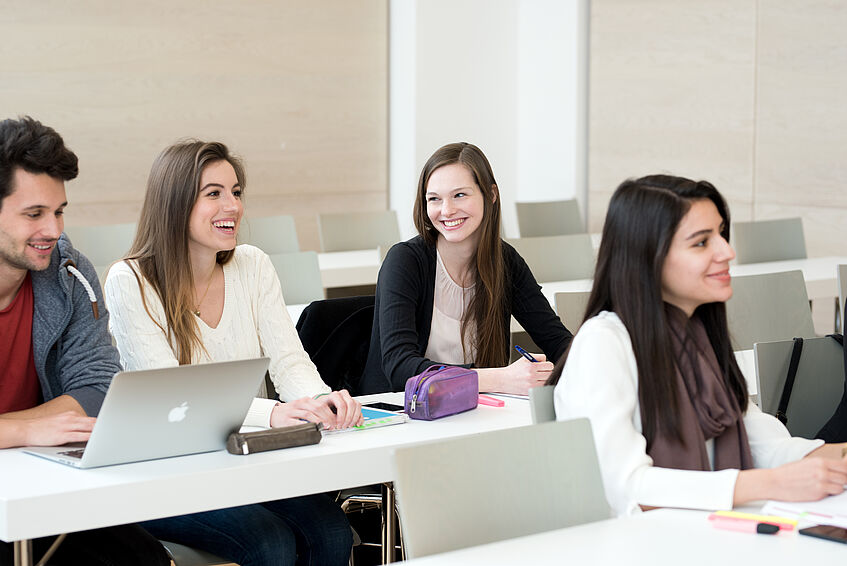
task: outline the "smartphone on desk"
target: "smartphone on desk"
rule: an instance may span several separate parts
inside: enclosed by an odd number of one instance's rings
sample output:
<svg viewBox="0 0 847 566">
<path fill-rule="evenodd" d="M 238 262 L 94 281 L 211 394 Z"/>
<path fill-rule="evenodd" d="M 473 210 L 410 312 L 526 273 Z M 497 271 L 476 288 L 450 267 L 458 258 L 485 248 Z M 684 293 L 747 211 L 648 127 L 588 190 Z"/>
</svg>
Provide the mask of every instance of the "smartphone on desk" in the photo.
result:
<svg viewBox="0 0 847 566">
<path fill-rule="evenodd" d="M 847 544 L 847 529 L 835 526 L 825 525 L 818 525 L 813 527 L 803 528 L 798 531 L 800 534 L 833 541 Z"/>
<path fill-rule="evenodd" d="M 367 407 L 393 412 L 401 412 L 404 410 L 404 406 L 389 403 L 379 402 L 374 402 L 370 403 L 363 404 L 363 407 Z"/>
</svg>

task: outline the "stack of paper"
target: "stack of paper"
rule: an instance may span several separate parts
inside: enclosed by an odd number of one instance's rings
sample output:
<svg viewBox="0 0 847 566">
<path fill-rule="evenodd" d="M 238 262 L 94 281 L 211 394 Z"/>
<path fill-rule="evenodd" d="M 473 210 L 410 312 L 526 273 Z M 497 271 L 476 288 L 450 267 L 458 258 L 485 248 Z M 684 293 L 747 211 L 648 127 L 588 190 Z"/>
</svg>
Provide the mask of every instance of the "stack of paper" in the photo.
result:
<svg viewBox="0 0 847 566">
<path fill-rule="evenodd" d="M 841 494 L 827 497 L 819 501 L 809 502 L 796 502 L 768 501 L 763 507 L 761 513 L 767 515 L 774 515 L 798 519 L 800 521 L 815 524 L 821 524 L 832 525 L 847 528 L 847 490 Z"/>
</svg>

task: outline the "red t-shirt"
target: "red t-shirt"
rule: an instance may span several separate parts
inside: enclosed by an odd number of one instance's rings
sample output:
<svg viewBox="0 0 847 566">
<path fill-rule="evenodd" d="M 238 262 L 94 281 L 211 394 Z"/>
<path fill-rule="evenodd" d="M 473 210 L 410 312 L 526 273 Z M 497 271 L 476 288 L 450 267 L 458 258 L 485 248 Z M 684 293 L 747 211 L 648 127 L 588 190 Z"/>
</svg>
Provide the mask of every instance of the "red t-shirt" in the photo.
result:
<svg viewBox="0 0 847 566">
<path fill-rule="evenodd" d="M 41 400 L 41 391 L 34 363 L 32 340 L 33 294 L 31 275 L 27 273 L 25 279 L 12 303 L 5 309 L 0 312 L 0 414 L 8 412 L 29 409 L 39 404 Z"/>
</svg>

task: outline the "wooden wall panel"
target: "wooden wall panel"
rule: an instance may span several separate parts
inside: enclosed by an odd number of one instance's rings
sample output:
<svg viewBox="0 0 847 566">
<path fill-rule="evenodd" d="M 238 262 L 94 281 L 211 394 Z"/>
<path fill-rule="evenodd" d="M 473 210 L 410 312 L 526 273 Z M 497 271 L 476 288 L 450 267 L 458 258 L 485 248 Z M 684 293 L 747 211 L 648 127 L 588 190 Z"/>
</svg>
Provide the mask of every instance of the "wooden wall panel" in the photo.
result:
<svg viewBox="0 0 847 566">
<path fill-rule="evenodd" d="M 592 231 L 600 231 L 611 193 L 624 178 L 664 172 L 713 181 L 730 201 L 735 219 L 750 217 L 752 193 L 752 175 L 755 0 L 718 0 L 700 3 L 665 0 L 594 0 L 591 6 L 591 35 L 589 151 L 589 226 Z"/>
<path fill-rule="evenodd" d="M 181 4 L 162 0 L 128 4 L 86 0 L 78 2 L 5 2 L 0 22 L 0 106 L 5 117 L 27 113 L 56 128 L 80 157 L 81 177 L 69 184 L 68 225 L 136 220 L 153 157 L 168 144 L 185 137 L 222 140 L 246 160 L 248 177 L 248 214 L 295 213 L 303 248 L 317 247 L 314 214 L 318 211 L 386 209 L 387 201 L 387 0 L 348 0 L 236 2 L 216 0 Z"/>
<path fill-rule="evenodd" d="M 802 215 L 808 250 L 814 255 L 847 254 L 844 228 L 847 215 L 847 62 L 847 5 L 842 1 L 835 0 L 798 3 L 782 0 L 759 3 L 758 78 L 755 194 L 755 218 L 760 219 Z"/>
<path fill-rule="evenodd" d="M 817 0 L 798 4 L 789 0 L 743 1 L 719 0 L 706 3 L 675 2 L 671 0 L 598 0 L 592 1 L 589 193 L 589 208 L 592 231 L 600 228 L 612 190 L 622 178 L 660 170 L 712 180 L 728 198 L 734 220 L 803 216 L 809 255 L 816 256 L 847 253 L 843 237 L 847 203 L 847 105 L 847 34 L 847 4 L 838 0 Z"/>
</svg>

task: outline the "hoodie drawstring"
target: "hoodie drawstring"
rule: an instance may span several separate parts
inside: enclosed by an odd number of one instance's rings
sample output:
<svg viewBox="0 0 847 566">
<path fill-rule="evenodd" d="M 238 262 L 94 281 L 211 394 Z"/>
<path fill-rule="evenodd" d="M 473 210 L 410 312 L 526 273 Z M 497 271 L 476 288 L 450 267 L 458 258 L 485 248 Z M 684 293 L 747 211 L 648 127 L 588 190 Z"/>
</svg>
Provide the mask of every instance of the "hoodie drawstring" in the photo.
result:
<svg viewBox="0 0 847 566">
<path fill-rule="evenodd" d="M 93 313 L 94 319 L 99 319 L 99 310 L 96 296 L 92 287 L 88 281 L 76 267 L 74 262 L 69 259 L 64 262 L 63 266 L 68 270 L 68 275 L 76 277 L 86 290 L 90 300 Z"/>
</svg>

